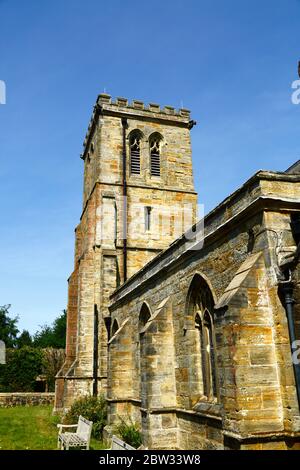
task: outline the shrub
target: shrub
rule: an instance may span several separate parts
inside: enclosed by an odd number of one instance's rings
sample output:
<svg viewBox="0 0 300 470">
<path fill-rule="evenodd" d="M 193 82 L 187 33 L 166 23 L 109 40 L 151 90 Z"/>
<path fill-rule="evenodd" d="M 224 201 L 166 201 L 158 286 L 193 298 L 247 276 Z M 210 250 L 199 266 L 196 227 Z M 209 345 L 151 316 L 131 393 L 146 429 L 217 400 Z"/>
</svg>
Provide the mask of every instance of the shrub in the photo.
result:
<svg viewBox="0 0 300 470">
<path fill-rule="evenodd" d="M 121 417 L 119 417 L 120 422 L 115 426 L 116 432 L 120 437 L 125 442 L 136 449 L 141 446 L 142 442 L 142 437 L 138 426 L 136 422 L 135 424 L 129 416 L 128 418 L 128 422 L 127 422 Z"/>
<path fill-rule="evenodd" d="M 31 392 L 35 390 L 36 377 L 42 372 L 43 360 L 43 354 L 41 350 L 29 347 L 23 347 L 19 349 L 8 349 L 6 356 L 6 364 L 1 365 L 0 374 L 0 390 L 4 392 Z"/>
<path fill-rule="evenodd" d="M 103 395 L 98 397 L 86 396 L 79 399 L 74 402 L 70 409 L 66 414 L 64 418 L 64 424 L 76 424 L 80 415 L 89 420 L 93 422 L 92 435 L 98 439 L 102 439 L 103 429 L 106 424 L 107 416 L 107 408 L 106 401 Z"/>
</svg>

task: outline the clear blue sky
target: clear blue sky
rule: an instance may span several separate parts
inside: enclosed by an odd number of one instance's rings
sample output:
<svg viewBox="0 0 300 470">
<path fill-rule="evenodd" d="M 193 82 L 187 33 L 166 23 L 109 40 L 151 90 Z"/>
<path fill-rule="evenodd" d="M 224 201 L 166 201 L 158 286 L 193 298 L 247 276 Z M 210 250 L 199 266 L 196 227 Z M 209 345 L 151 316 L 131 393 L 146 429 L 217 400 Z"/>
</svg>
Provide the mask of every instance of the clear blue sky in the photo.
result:
<svg viewBox="0 0 300 470">
<path fill-rule="evenodd" d="M 77 0 L 0 0 L 0 78 L 7 84 L 7 105 L 0 105 L 1 205 L 1 237 L 0 304 L 12 303 L 12 313 L 20 315 L 20 327 L 34 332 L 39 325 L 51 322 L 66 305 L 67 293 L 67 278 L 73 267 L 74 228 L 80 217 L 82 190 L 82 162 L 79 157 L 85 132 L 97 94 L 105 90 L 115 97 L 121 96 L 180 107 L 181 103 L 192 110 L 192 117 L 199 123 L 192 133 L 195 182 L 200 200 L 208 211 L 259 169 L 283 170 L 300 157 L 300 106 L 291 104 L 291 82 L 297 79 L 297 62 L 300 55 L 300 0 L 294 0 L 129 0 L 125 1 Z"/>
</svg>

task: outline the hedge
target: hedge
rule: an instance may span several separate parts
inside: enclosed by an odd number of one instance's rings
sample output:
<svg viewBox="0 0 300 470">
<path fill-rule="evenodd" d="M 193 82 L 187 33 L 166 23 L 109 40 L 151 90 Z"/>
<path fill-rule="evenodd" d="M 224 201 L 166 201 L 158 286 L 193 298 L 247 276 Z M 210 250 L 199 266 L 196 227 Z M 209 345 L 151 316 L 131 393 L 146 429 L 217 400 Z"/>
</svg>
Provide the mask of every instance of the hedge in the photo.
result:
<svg viewBox="0 0 300 470">
<path fill-rule="evenodd" d="M 30 392 L 34 391 L 37 376 L 42 373 L 43 361 L 43 353 L 41 350 L 29 347 L 25 347 L 18 349 L 7 349 L 6 354 L 6 364 L 0 366 L 0 392 Z"/>
<path fill-rule="evenodd" d="M 49 391 L 54 391 L 55 381 L 55 376 L 62 365 L 64 360 L 64 350 L 59 350 L 51 348 L 42 349 L 25 346 L 18 349 L 7 349 L 6 354 L 6 364 L 0 364 L 0 392 L 31 392 L 38 391 L 36 379 L 39 375 L 44 375 L 47 382 Z"/>
</svg>

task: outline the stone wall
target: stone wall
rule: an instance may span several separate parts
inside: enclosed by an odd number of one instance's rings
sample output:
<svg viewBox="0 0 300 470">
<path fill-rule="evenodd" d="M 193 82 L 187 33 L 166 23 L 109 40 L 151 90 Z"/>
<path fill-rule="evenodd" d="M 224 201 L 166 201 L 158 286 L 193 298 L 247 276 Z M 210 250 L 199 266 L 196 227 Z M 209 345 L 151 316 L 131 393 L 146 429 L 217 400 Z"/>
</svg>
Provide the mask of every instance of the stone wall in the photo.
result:
<svg viewBox="0 0 300 470">
<path fill-rule="evenodd" d="M 22 392 L 18 393 L 0 393 L 0 407 L 28 406 L 49 405 L 54 405 L 55 393 L 25 393 Z"/>
<path fill-rule="evenodd" d="M 128 407 L 141 423 L 145 445 L 151 448 L 211 449 L 228 448 L 249 449 L 253 448 L 279 449 L 300 447 L 300 419 L 293 373 L 285 309 L 278 294 L 280 267 L 279 263 L 284 253 L 296 250 L 290 226 L 290 211 L 299 209 L 300 180 L 291 177 L 268 173 L 260 173 L 206 217 L 204 246 L 197 250 L 189 250 L 183 237 L 159 255 L 113 294 L 110 309 L 112 320 L 127 326 L 116 333 L 109 350 L 109 376 L 122 367 L 122 376 L 126 376 L 126 387 L 119 381 L 117 372 L 113 381 L 108 380 L 108 395 L 114 399 L 109 416 L 111 426 Z M 196 348 L 199 336 L 195 334 L 195 320 L 188 307 L 190 287 L 195 276 L 200 276 L 210 289 L 215 303 L 214 320 L 217 396 L 209 400 L 203 393 L 203 379 L 196 369 L 196 356 L 203 354 Z M 144 329 L 140 329 L 140 314 L 145 304 L 152 314 Z M 125 361 L 120 361 L 125 347 L 128 354 Z M 122 401 L 122 406 L 116 414 L 116 404 Z"/>
</svg>

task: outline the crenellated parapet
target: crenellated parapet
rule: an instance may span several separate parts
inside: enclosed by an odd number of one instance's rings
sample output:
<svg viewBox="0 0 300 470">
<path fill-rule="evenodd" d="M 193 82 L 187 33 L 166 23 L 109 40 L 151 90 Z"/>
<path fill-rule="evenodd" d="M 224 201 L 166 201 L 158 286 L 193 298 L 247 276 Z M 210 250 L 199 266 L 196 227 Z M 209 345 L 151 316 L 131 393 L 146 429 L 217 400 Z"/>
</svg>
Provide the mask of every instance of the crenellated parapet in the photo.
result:
<svg viewBox="0 0 300 470">
<path fill-rule="evenodd" d="M 134 99 L 130 103 L 127 98 L 119 97 L 114 100 L 112 99 L 111 95 L 102 93 L 98 97 L 97 102 L 100 106 L 104 105 L 105 106 L 109 105 L 113 109 L 122 111 L 122 109 L 126 108 L 126 112 L 133 110 L 143 111 L 150 114 L 154 113 L 160 115 L 164 116 L 169 115 L 183 118 L 185 120 L 190 118 L 190 110 L 183 108 L 177 109 L 171 106 L 165 106 L 161 107 L 159 104 L 153 103 L 145 104 L 143 101 Z"/>
</svg>

